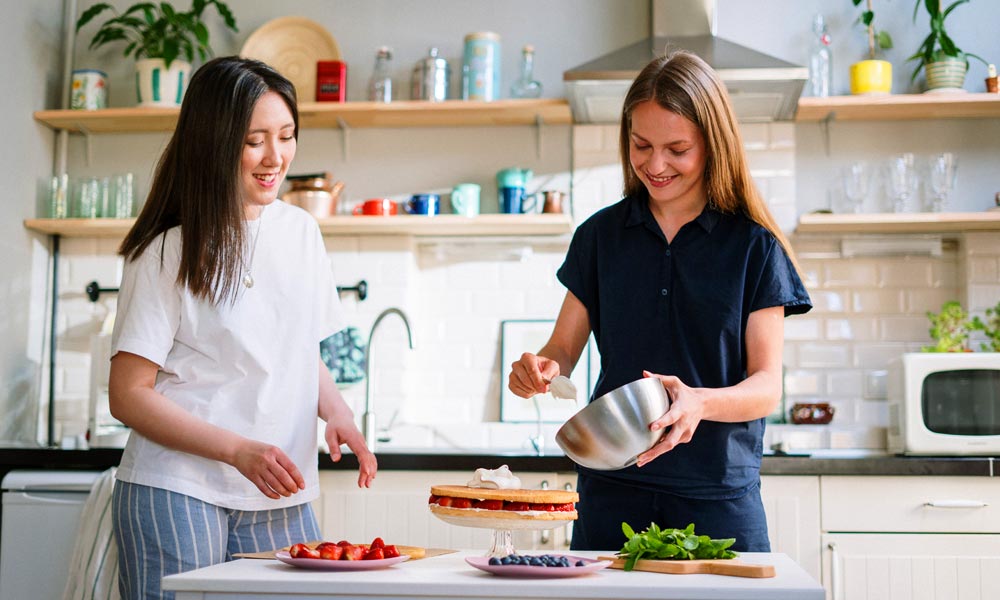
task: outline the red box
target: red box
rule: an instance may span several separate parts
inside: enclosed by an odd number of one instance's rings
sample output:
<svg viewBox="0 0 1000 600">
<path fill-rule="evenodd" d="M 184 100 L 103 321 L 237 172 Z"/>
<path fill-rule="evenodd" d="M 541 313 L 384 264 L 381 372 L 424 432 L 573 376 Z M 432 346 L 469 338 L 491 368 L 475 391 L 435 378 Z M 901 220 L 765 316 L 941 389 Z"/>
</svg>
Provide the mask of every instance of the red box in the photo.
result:
<svg viewBox="0 0 1000 600">
<path fill-rule="evenodd" d="M 339 61 L 317 61 L 316 91 L 316 102 L 346 102 L 346 63 Z"/>
</svg>

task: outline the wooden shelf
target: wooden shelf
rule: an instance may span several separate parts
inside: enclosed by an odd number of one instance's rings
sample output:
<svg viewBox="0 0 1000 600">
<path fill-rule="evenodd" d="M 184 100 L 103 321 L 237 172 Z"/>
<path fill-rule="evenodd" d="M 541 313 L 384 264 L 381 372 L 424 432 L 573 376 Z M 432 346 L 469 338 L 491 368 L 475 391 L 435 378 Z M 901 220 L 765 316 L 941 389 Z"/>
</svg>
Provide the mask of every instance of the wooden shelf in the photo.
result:
<svg viewBox="0 0 1000 600">
<path fill-rule="evenodd" d="M 1000 118 L 1000 94 L 980 93 L 955 93 L 951 94 L 893 94 L 881 96 L 839 96 L 822 98 L 804 97 L 799 100 L 795 122 L 818 122 L 830 118 L 840 121 L 898 120 L 938 119 L 953 118 Z"/>
<path fill-rule="evenodd" d="M 545 99 L 514 99 L 489 102 L 453 100 L 439 102 L 419 101 L 399 101 L 386 104 L 370 102 L 324 103 L 303 103 L 299 105 L 301 128 L 377 128 L 528 125 L 545 124 L 570 124 L 573 119 L 566 99 L 550 98 Z M 172 108 L 146 108 L 132 107 L 94 110 L 47 110 L 34 112 L 34 119 L 56 130 L 97 133 L 173 131 L 180 109 Z"/>
<path fill-rule="evenodd" d="M 1000 231 L 1000 210 L 991 210 L 979 213 L 914 213 L 840 214 L 805 214 L 800 217 L 795 233 L 871 233 L 875 234 L 896 233 L 956 233 L 978 231 Z"/>
<path fill-rule="evenodd" d="M 348 236 L 369 235 L 388 235 L 425 237 L 452 236 L 546 236 L 569 234 L 574 226 L 569 215 L 560 214 L 517 215 L 488 214 L 475 217 L 466 217 L 457 215 L 372 217 L 366 216 L 337 216 L 317 220 L 324 235 Z M 23 221 L 27 229 L 40 233 L 68 237 L 123 238 L 133 224 L 134 219 L 32 219 Z"/>
</svg>

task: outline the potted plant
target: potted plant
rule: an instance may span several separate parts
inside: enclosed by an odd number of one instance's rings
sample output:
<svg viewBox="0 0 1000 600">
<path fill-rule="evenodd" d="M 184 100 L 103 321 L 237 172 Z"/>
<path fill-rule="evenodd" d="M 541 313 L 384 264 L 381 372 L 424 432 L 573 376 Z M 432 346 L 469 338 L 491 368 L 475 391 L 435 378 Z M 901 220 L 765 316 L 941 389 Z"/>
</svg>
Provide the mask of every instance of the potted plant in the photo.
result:
<svg viewBox="0 0 1000 600">
<path fill-rule="evenodd" d="M 887 94 L 891 91 L 892 77 L 892 66 L 890 62 L 876 59 L 876 49 L 888 50 L 893 46 L 891 37 L 887 31 L 877 31 L 874 24 L 873 0 L 851 0 L 855 7 L 860 5 L 862 1 L 866 3 L 858 22 L 865 26 L 868 40 L 869 58 L 852 64 L 850 70 L 851 94 Z"/>
<path fill-rule="evenodd" d="M 940 313 L 926 312 L 931 323 L 930 334 L 935 342 L 934 346 L 924 346 L 921 351 L 928 352 L 971 352 L 967 347 L 967 343 L 970 332 L 975 328 L 967 313 L 958 301 L 950 301 L 943 303 Z"/>
<path fill-rule="evenodd" d="M 981 350 L 985 352 L 1000 352 L 1000 301 L 994 308 L 987 308 L 985 312 L 986 320 L 982 320 L 978 316 L 973 318 L 972 327 L 975 330 L 983 331 L 987 340 L 986 342 L 981 344 Z"/>
<path fill-rule="evenodd" d="M 964 52 L 958 48 L 945 30 L 944 24 L 947 17 L 959 5 L 969 2 L 969 0 L 957 0 L 946 8 L 941 4 L 940 0 L 916 0 L 913 16 L 914 23 L 921 4 L 925 6 L 930 18 L 930 33 L 923 41 L 917 51 L 906 60 L 919 62 L 911 77 L 911 82 L 915 81 L 921 69 L 924 69 L 929 90 L 950 91 L 960 91 L 964 83 L 964 78 L 969 66 L 968 57 L 973 57 L 987 65 L 985 60 L 975 54 Z"/>
<path fill-rule="evenodd" d="M 77 32 L 108 9 L 116 15 L 104 22 L 92 38 L 89 48 L 95 49 L 112 42 L 126 42 L 124 56 L 133 56 L 136 60 L 138 104 L 142 106 L 178 106 L 181 102 L 195 52 L 203 60 L 211 55 L 208 30 L 202 19 L 202 14 L 209 5 L 213 5 L 230 30 L 238 31 L 234 16 L 226 4 L 218 0 L 193 0 L 190 10 L 183 12 L 177 11 L 167 2 L 154 3 L 148 2 L 136 3 L 120 14 L 108 3 L 97 3 L 82 13 L 76 24 Z"/>
</svg>

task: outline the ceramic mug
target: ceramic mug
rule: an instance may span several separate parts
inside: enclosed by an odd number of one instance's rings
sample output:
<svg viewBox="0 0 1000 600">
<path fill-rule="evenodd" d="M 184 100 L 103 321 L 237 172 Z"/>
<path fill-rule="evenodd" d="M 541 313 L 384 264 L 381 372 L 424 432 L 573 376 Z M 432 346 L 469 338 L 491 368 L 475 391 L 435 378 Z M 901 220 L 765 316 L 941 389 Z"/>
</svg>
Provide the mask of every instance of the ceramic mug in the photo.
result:
<svg viewBox="0 0 1000 600">
<path fill-rule="evenodd" d="M 353 208 L 352 215 L 382 216 L 393 215 L 397 215 L 397 207 L 396 203 L 388 199 L 383 198 L 379 199 L 368 199 Z"/>
<path fill-rule="evenodd" d="M 453 213 L 469 217 L 478 215 L 480 211 L 480 196 L 481 188 L 478 184 L 470 183 L 462 183 L 455 186 L 451 193 L 450 202 Z"/>
<path fill-rule="evenodd" d="M 536 201 L 535 196 L 526 194 L 524 187 L 499 187 L 500 212 L 507 214 L 519 214 L 536 212 Z"/>
<path fill-rule="evenodd" d="M 432 216 L 440 213 L 440 198 L 438 194 L 413 194 L 410 199 L 402 205 L 405 212 L 409 214 L 424 215 Z"/>
<path fill-rule="evenodd" d="M 544 213 L 562 213 L 565 211 L 564 200 L 566 199 L 566 195 L 564 192 L 556 190 L 547 190 L 540 192 L 544 200 L 542 211 Z"/>
</svg>

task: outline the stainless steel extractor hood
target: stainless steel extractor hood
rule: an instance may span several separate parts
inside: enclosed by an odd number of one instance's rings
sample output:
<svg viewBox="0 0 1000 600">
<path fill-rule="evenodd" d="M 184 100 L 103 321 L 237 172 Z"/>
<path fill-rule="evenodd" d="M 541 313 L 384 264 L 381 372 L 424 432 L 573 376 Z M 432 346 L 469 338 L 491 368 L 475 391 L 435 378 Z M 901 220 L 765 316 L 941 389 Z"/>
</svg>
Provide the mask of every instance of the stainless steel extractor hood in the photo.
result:
<svg viewBox="0 0 1000 600">
<path fill-rule="evenodd" d="M 684 49 L 697 54 L 714 68 L 726 85 L 738 118 L 744 122 L 762 122 L 794 119 L 797 103 L 808 75 L 808 69 L 742 46 L 715 36 L 715 0 L 651 0 L 651 36 L 646 39 L 564 72 L 565 87 L 575 123 L 618 123 L 625 95 L 633 79 L 649 61 L 670 49 Z"/>
</svg>

